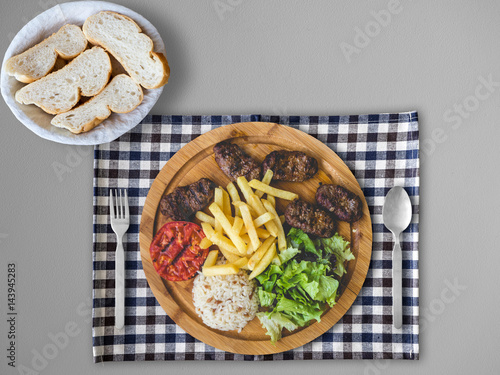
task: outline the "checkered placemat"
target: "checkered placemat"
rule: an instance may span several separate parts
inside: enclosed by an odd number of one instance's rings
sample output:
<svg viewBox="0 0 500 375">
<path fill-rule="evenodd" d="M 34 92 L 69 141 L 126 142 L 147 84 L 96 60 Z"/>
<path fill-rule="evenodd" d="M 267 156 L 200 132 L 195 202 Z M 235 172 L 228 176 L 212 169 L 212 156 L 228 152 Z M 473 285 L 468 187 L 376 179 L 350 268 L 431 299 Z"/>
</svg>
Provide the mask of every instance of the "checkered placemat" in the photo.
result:
<svg viewBox="0 0 500 375">
<path fill-rule="evenodd" d="M 95 147 L 94 174 L 93 335 L 94 361 L 175 360 L 274 360 L 307 359 L 419 359 L 418 265 L 419 197 L 419 150 L 417 112 L 401 113 L 352 116 L 263 116 L 258 115 L 238 116 L 148 116 L 135 128 L 115 141 Z M 187 143 L 201 134 L 220 126 L 245 121 L 273 122 L 294 127 L 312 135 L 328 145 L 342 158 L 355 175 L 365 195 L 371 214 L 373 226 L 373 253 L 369 271 L 361 292 L 351 308 L 335 326 L 314 341 L 294 350 L 274 355 L 257 356 L 233 354 L 210 347 L 187 334 L 171 320 L 157 302 L 147 283 L 142 267 L 139 245 L 139 229 L 141 213 L 149 188 L 160 170 L 174 153 Z M 403 235 L 403 277 L 404 329 L 394 330 L 392 323 L 392 235 L 382 224 L 382 208 L 387 190 L 396 185 L 404 186 L 411 198 L 413 205 L 412 223 Z M 116 238 L 110 226 L 108 203 L 109 188 L 127 188 L 130 201 L 131 224 L 125 239 L 126 263 L 126 302 L 125 332 L 118 333 L 114 327 L 114 261 Z"/>
</svg>

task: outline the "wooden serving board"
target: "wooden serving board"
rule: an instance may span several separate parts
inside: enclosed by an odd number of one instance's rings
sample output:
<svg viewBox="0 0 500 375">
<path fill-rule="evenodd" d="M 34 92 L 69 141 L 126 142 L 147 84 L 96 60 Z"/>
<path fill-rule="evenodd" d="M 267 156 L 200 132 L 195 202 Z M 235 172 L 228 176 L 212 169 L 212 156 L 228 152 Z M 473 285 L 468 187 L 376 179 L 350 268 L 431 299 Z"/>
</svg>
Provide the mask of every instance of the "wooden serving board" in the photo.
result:
<svg viewBox="0 0 500 375">
<path fill-rule="evenodd" d="M 154 181 L 148 194 L 141 218 L 140 231 L 140 248 L 143 267 L 148 282 L 156 298 L 165 311 L 182 329 L 202 342 L 222 350 L 235 353 L 256 355 L 271 354 L 293 349 L 308 343 L 328 330 L 342 317 L 351 306 L 358 294 L 366 277 L 371 257 L 372 243 L 372 228 L 369 210 L 364 196 L 353 174 L 340 158 L 326 145 L 304 132 L 286 126 L 270 123 L 249 122 L 228 125 L 213 130 L 196 138 L 181 149 L 167 162 Z M 339 290 L 340 296 L 336 305 L 323 314 L 321 321 L 290 333 L 285 331 L 282 339 L 272 346 L 257 317 L 252 321 L 239 333 L 235 331 L 219 331 L 206 326 L 195 312 L 191 293 L 193 281 L 171 282 L 162 279 L 155 271 L 150 256 L 149 249 L 152 239 L 159 228 L 169 220 L 159 212 L 159 203 L 164 193 L 168 194 L 176 187 L 190 184 L 203 177 L 209 178 L 218 185 L 225 187 L 230 181 L 220 169 L 214 159 L 213 145 L 224 140 L 229 140 L 243 148 L 247 153 L 260 162 L 273 150 L 300 150 L 317 159 L 319 166 L 319 171 L 313 178 L 302 183 L 272 181 L 273 186 L 295 192 L 304 200 L 314 203 L 315 193 L 320 183 L 341 185 L 359 195 L 363 202 L 363 218 L 354 224 L 339 222 L 338 233 L 351 242 L 351 250 L 357 259 L 348 263 L 347 272 L 342 279 Z M 283 213 L 288 202 L 277 198 L 277 208 L 279 213 Z"/>
</svg>

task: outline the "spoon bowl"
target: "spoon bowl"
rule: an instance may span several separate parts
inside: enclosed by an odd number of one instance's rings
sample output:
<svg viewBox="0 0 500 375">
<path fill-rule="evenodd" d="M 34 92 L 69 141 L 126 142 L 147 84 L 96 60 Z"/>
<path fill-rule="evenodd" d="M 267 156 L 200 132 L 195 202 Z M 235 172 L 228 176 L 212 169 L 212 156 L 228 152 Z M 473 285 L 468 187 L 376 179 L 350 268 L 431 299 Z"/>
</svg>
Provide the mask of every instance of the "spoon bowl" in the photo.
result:
<svg viewBox="0 0 500 375">
<path fill-rule="evenodd" d="M 403 315 L 402 310 L 402 255 L 400 243 L 400 234 L 407 228 L 411 221 L 412 215 L 412 207 L 410 199 L 406 191 L 400 186 L 394 186 L 388 193 L 385 199 L 382 215 L 384 224 L 393 234 L 395 241 L 393 252 L 393 318 L 394 326 L 398 329 L 402 327 L 402 319 Z"/>
</svg>

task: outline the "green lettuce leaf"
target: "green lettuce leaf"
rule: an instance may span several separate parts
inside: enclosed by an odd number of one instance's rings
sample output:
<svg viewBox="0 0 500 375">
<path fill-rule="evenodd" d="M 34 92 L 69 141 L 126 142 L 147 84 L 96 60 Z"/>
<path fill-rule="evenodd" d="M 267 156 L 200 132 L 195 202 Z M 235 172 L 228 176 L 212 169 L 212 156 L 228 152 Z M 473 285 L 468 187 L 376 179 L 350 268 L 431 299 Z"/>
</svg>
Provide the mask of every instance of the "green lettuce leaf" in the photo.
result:
<svg viewBox="0 0 500 375">
<path fill-rule="evenodd" d="M 319 292 L 319 287 L 320 285 L 318 281 L 313 280 L 311 281 L 302 282 L 299 284 L 302 290 L 303 289 L 308 294 L 311 299 L 317 299 L 316 296 Z"/>
<path fill-rule="evenodd" d="M 312 300 L 304 289 L 299 286 L 289 290 L 287 294 L 289 297 L 296 301 L 306 304 L 310 303 Z M 279 299 L 280 299 L 284 296 L 282 295 L 281 295 Z"/>
<path fill-rule="evenodd" d="M 288 248 L 284 250 L 279 253 L 279 257 L 281 261 L 282 265 L 283 264 L 287 262 L 300 252 L 298 248 L 290 247 L 288 247 Z"/>
<path fill-rule="evenodd" d="M 268 292 L 272 292 L 275 285 L 277 279 L 279 275 L 281 275 L 283 272 L 280 266 L 273 264 L 271 264 L 265 271 L 256 277 L 256 278 L 262 286 L 263 289 Z"/>
<path fill-rule="evenodd" d="M 260 301 L 260 305 L 265 307 L 270 306 L 272 305 L 276 297 L 276 293 L 268 292 L 262 289 L 262 287 L 258 287 L 258 296 Z"/>
<path fill-rule="evenodd" d="M 330 307 L 334 305 L 338 287 L 339 285 L 339 281 L 329 276 L 320 276 L 319 281 L 318 293 L 316 294 L 315 299 L 319 301 L 329 303 Z"/>
<path fill-rule="evenodd" d="M 295 324 L 287 317 L 285 315 L 278 312 L 267 313 L 263 312 L 260 312 L 256 314 L 260 321 L 264 329 L 266 329 L 266 335 L 269 335 L 273 344 L 281 338 L 282 334 L 282 329 L 284 328 L 290 331 L 293 331 L 299 327 Z"/>
<path fill-rule="evenodd" d="M 277 312 L 283 312 L 289 315 L 301 315 L 307 323 L 308 322 L 314 319 L 320 322 L 320 317 L 324 310 L 323 310 L 317 302 L 309 304 L 304 304 L 297 301 L 291 300 L 284 297 L 278 301 L 276 308 Z"/>
<path fill-rule="evenodd" d="M 341 277 L 345 273 L 347 272 L 345 268 L 345 262 L 350 260 L 354 260 L 355 258 L 351 251 L 350 252 L 349 242 L 344 240 L 344 238 L 337 233 L 333 237 L 321 239 L 321 242 L 326 253 L 335 255 L 337 259 L 335 273 L 336 274 Z"/>
<path fill-rule="evenodd" d="M 295 228 L 291 228 L 288 234 L 287 238 L 291 241 L 292 245 L 294 245 L 300 248 L 302 244 L 305 250 L 306 251 L 312 253 L 316 255 L 320 258 L 322 258 L 322 253 L 321 249 L 317 248 L 314 243 L 306 233 L 299 229 Z"/>
</svg>

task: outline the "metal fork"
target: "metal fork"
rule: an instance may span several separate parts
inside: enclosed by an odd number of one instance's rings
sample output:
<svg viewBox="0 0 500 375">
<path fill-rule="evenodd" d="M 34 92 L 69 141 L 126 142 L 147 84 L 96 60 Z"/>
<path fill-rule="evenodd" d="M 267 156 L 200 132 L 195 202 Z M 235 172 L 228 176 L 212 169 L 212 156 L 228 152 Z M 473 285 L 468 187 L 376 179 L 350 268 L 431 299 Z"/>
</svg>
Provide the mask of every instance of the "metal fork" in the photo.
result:
<svg viewBox="0 0 500 375">
<path fill-rule="evenodd" d="M 113 195 L 113 190 L 110 189 L 109 201 L 110 217 L 111 226 L 117 237 L 117 244 L 115 256 L 115 327 L 121 330 L 124 326 L 124 312 L 125 308 L 124 297 L 124 289 L 125 257 L 122 239 L 129 227 L 129 209 L 128 198 L 126 189 L 115 189 L 115 195 Z M 116 198 L 116 205 L 115 202 L 115 196 Z"/>
</svg>

